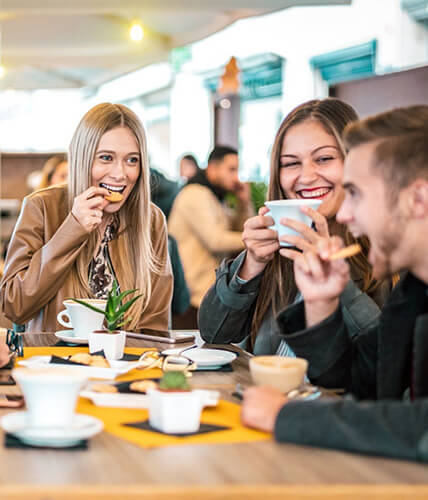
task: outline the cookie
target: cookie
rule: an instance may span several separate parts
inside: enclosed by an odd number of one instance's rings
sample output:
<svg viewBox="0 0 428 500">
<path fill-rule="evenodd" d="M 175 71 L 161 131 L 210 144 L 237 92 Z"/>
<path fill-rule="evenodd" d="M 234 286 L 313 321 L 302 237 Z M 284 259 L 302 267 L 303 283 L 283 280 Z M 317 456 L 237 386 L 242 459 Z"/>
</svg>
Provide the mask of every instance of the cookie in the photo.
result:
<svg viewBox="0 0 428 500">
<path fill-rule="evenodd" d="M 105 384 L 95 384 L 92 388 L 91 387 L 92 391 L 100 393 L 117 393 L 118 391 L 117 387 L 113 386 L 115 385 Z"/>
<path fill-rule="evenodd" d="M 77 353 L 72 355 L 68 358 L 68 359 L 73 362 L 84 364 L 89 366 L 91 363 L 91 355 L 88 353 Z"/>
<path fill-rule="evenodd" d="M 149 389 L 156 389 L 157 387 L 157 383 L 151 380 L 139 380 L 141 381 L 136 381 L 131 383 L 129 387 L 130 390 L 133 391 L 144 393 Z"/>
<path fill-rule="evenodd" d="M 123 197 L 123 195 L 122 194 L 118 192 L 114 192 L 110 191 L 108 196 L 105 196 L 105 199 L 110 202 L 114 203 L 122 201 Z"/>
<path fill-rule="evenodd" d="M 92 355 L 91 358 L 90 362 L 90 366 L 106 368 L 110 368 L 110 365 L 106 359 L 102 356 L 96 355 Z"/>
</svg>

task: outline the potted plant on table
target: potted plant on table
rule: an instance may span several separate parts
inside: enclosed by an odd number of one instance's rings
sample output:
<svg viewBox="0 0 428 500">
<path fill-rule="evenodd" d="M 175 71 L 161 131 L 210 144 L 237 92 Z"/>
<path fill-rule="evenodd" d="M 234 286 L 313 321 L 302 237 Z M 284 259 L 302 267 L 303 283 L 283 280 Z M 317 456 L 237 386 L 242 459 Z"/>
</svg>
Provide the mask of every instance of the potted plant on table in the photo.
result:
<svg viewBox="0 0 428 500">
<path fill-rule="evenodd" d="M 203 402 L 197 391 L 192 391 L 185 374 L 181 371 L 171 371 L 165 373 L 160 381 L 157 389 L 149 389 L 147 392 L 148 397 L 149 419 L 150 425 L 154 428 L 166 433 L 180 434 L 181 433 L 190 433 L 198 431 L 200 424 L 200 418 Z"/>
<path fill-rule="evenodd" d="M 89 349 L 91 353 L 103 350 L 107 359 L 120 359 L 123 355 L 126 338 L 126 333 L 120 328 L 130 322 L 132 318 L 125 319 L 125 314 L 141 295 L 135 296 L 123 304 L 123 299 L 129 295 L 137 291 L 136 289 L 119 292 L 116 279 L 114 280 L 112 289 L 108 294 L 105 310 L 100 309 L 80 299 L 71 299 L 74 301 L 94 311 L 104 315 L 104 324 L 105 328 L 102 330 L 96 330 L 89 333 Z"/>
</svg>

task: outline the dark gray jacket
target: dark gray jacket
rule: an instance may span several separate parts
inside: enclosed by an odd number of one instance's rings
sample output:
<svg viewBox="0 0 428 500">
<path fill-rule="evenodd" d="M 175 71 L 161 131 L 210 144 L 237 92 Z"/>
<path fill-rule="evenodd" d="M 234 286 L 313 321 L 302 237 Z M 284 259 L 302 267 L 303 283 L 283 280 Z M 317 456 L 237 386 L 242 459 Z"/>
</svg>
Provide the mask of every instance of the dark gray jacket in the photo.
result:
<svg viewBox="0 0 428 500">
<path fill-rule="evenodd" d="M 340 308 L 332 315 L 318 325 L 305 329 L 304 310 L 301 303 L 282 311 L 277 320 L 286 340 L 297 355 L 311 360 L 309 371 L 311 381 L 327 387 L 344 387 L 359 399 L 376 399 L 376 402 L 357 402 L 352 400 L 309 402 L 286 404 L 280 412 L 276 422 L 275 435 L 279 441 L 283 441 L 428 462 L 428 306 L 427 285 L 409 273 L 396 287 L 384 307 L 378 323 L 354 338 L 350 337 Z M 409 393 L 409 385 L 415 398 L 413 402 L 403 401 Z"/>
<path fill-rule="evenodd" d="M 199 326 L 202 338 L 209 343 L 237 343 L 249 338 L 254 311 L 262 274 L 243 284 L 238 283 L 237 276 L 245 258 L 245 251 L 233 260 L 223 261 L 216 273 L 216 282 L 209 290 L 203 300 L 199 312 Z M 361 331 L 375 323 L 380 313 L 380 309 L 373 300 L 361 291 L 351 280 L 340 298 L 343 315 L 346 321 L 351 336 L 357 335 Z M 258 355 L 265 354 L 276 354 L 282 337 L 271 310 L 264 319 L 257 335 L 253 352 Z M 241 347 L 248 348 L 247 344 Z"/>
</svg>

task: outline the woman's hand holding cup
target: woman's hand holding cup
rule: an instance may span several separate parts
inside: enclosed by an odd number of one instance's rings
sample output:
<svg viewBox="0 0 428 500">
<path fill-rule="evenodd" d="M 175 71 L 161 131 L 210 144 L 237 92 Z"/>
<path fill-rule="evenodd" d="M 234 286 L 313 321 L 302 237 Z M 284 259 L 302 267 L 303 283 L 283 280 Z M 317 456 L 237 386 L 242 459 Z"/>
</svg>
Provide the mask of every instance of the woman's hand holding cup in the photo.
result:
<svg viewBox="0 0 428 500">
<path fill-rule="evenodd" d="M 247 254 L 243 265 L 240 271 L 239 276 L 244 279 L 250 279 L 263 271 L 267 264 L 273 257 L 280 247 L 277 232 L 269 227 L 273 225 L 273 218 L 265 215 L 270 211 L 266 206 L 259 209 L 258 215 L 250 218 L 245 223 L 242 238 L 247 249 Z"/>
<path fill-rule="evenodd" d="M 107 189 L 99 187 L 92 186 L 74 199 L 72 210 L 73 215 L 89 234 L 91 232 L 101 224 L 104 209 L 108 204 L 104 197 L 109 195 L 109 191 Z"/>
<path fill-rule="evenodd" d="M 287 234 L 280 237 L 280 241 L 284 241 L 297 249 L 281 247 L 280 254 L 285 257 L 294 260 L 303 252 L 309 252 L 307 251 L 317 252 L 317 245 L 324 240 L 328 241 L 330 238 L 327 219 L 317 211 L 308 206 L 303 206 L 299 208 L 303 213 L 310 217 L 315 225 L 316 230 L 301 222 L 293 219 L 285 218 L 281 219 L 281 223 L 299 233 L 301 236 Z"/>
</svg>

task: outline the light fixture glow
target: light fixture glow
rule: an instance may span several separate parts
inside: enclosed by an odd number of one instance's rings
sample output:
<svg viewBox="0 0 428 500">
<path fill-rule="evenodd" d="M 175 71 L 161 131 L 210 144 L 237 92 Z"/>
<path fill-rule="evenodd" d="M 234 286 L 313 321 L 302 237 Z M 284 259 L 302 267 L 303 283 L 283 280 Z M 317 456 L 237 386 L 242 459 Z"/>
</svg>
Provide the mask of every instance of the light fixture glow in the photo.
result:
<svg viewBox="0 0 428 500">
<path fill-rule="evenodd" d="M 132 41 L 138 42 L 142 40 L 144 36 L 144 31 L 142 26 L 140 22 L 138 21 L 134 21 L 131 25 L 129 32 L 129 35 Z"/>
</svg>

